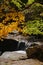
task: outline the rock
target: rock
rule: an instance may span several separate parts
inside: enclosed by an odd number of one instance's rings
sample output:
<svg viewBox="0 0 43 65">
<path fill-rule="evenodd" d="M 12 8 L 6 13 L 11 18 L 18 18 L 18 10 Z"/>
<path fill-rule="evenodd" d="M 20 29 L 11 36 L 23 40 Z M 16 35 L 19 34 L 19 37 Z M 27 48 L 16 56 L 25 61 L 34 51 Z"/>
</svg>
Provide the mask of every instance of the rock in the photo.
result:
<svg viewBox="0 0 43 65">
<path fill-rule="evenodd" d="M 6 39 L 11 39 L 21 42 L 26 42 L 27 43 L 28 42 L 27 38 L 28 40 L 29 36 L 24 36 L 20 34 L 13 31 L 12 33 L 7 35 L 5 38 Z"/>
<path fill-rule="evenodd" d="M 27 58 L 26 53 L 26 51 L 25 51 L 19 50 L 21 51 L 17 51 L 9 52 L 4 52 L 0 57 L 2 61 L 3 59 L 6 60 L 17 60 L 26 59 Z"/>
<path fill-rule="evenodd" d="M 31 44 L 27 49 L 26 47 L 26 51 L 28 58 L 34 58 L 43 59 L 43 44 Z"/>
<path fill-rule="evenodd" d="M 20 42 L 12 39 L 5 39 L 2 41 L 0 41 L 0 52 L 1 50 L 0 55 L 4 52 L 7 51 L 14 51 L 21 50 L 25 50 L 26 48 L 26 46 L 24 42 Z"/>
</svg>

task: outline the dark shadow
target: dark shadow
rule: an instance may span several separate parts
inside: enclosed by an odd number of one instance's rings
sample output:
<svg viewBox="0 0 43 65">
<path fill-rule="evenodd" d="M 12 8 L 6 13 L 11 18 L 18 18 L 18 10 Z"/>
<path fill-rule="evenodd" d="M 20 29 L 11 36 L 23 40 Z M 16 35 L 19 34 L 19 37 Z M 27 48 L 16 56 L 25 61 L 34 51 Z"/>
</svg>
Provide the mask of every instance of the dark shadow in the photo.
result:
<svg viewBox="0 0 43 65">
<path fill-rule="evenodd" d="M 21 42 L 19 45 L 18 50 L 25 50 L 26 47 L 24 42 Z"/>
<path fill-rule="evenodd" d="M 30 56 L 30 58 L 34 59 L 38 59 L 39 61 L 43 62 L 43 53 L 39 48 L 35 53 Z"/>
<path fill-rule="evenodd" d="M 14 51 L 21 50 L 25 50 L 26 46 L 25 48 L 25 43 L 23 42 L 18 43 L 20 42 L 15 40 L 9 39 L 4 39 L 2 42 L 0 39 L 0 55 L 3 55 L 1 54 L 7 51 Z"/>
<path fill-rule="evenodd" d="M 17 49 L 18 43 L 19 42 L 11 39 L 5 39 L 2 41 L 0 41 L 0 54 L 2 51 L 2 53 L 6 51 L 16 51 Z"/>
</svg>

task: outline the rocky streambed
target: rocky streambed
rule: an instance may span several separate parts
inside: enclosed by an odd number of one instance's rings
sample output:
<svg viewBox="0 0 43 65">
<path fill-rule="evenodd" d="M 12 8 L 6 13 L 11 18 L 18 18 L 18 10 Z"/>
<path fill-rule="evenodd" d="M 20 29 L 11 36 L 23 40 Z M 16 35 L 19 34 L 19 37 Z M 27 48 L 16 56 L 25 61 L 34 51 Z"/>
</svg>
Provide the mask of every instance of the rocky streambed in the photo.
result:
<svg viewBox="0 0 43 65">
<path fill-rule="evenodd" d="M 28 47 L 25 51 L 21 50 L 15 51 L 6 51 L 8 52 L 5 51 L 0 57 L 0 65 L 43 65 L 43 46 L 41 47 L 37 45 L 32 45 Z"/>
<path fill-rule="evenodd" d="M 0 57 L 0 65 L 43 65 L 43 62 L 37 59 L 33 59 L 33 58 L 28 59 L 27 55 L 25 51 L 15 51 L 11 52 L 4 52 Z"/>
<path fill-rule="evenodd" d="M 36 40 L 32 41 L 29 41 L 28 38 L 30 37 L 26 36 L 28 37 L 24 36 L 23 36 L 19 34 L 18 35 L 18 31 L 16 35 L 16 33 L 10 34 L 6 37 L 5 38 L 3 41 L 0 41 L 0 65 L 43 65 L 43 42 L 41 41 L 34 41 Z"/>
<path fill-rule="evenodd" d="M 0 65 L 43 65 L 43 44 L 40 44 L 38 41 L 36 45 L 36 43 L 32 44 L 25 49 L 27 50 L 23 50 L 11 51 L 5 51 L 0 57 Z"/>
</svg>

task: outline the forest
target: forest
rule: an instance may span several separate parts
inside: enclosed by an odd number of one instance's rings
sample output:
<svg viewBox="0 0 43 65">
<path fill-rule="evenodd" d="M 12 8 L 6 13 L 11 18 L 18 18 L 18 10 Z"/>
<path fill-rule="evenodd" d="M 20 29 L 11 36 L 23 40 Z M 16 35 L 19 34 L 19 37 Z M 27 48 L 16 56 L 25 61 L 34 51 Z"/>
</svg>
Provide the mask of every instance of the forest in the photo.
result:
<svg viewBox="0 0 43 65">
<path fill-rule="evenodd" d="M 0 39 L 4 38 L 10 33 L 15 30 L 16 30 L 20 33 L 25 36 L 26 35 L 30 35 L 28 36 L 35 35 L 43 38 L 43 0 L 0 0 Z"/>
<path fill-rule="evenodd" d="M 0 0 L 0 65 L 43 65 L 43 0 Z"/>
</svg>

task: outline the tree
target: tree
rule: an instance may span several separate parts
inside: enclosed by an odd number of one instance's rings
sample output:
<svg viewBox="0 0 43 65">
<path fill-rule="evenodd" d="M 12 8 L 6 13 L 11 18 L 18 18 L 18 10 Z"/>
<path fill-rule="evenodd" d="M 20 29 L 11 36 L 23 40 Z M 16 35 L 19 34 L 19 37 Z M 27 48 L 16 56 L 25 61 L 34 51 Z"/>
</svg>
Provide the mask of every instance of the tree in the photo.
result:
<svg viewBox="0 0 43 65">
<path fill-rule="evenodd" d="M 23 33 L 31 35 L 31 34 L 36 35 L 40 34 L 43 35 L 43 20 L 35 20 L 31 21 L 28 21 L 26 24 L 26 25 L 23 30 Z"/>
<path fill-rule="evenodd" d="M 24 23 L 25 16 L 24 18 L 24 14 L 20 11 L 17 12 L 14 7 L 13 9 L 10 5 L 9 0 L 7 4 L 6 1 L 6 0 L 5 1 L 5 2 L 1 4 L 0 11 L 0 38 L 3 38 L 8 35 L 8 33 L 12 32 L 14 30 L 21 31 L 23 30 L 19 27 L 18 26 L 20 23 L 21 25 L 23 21 Z"/>
<path fill-rule="evenodd" d="M 43 1 L 41 0 L 42 1 L 38 0 L 2 0 L 1 2 L 0 0 L 1 5 L 0 3 L 0 38 L 3 38 L 4 37 L 14 30 L 19 30 L 17 31 L 22 32 L 22 34 L 26 33 L 25 34 L 33 35 L 31 34 L 35 35 L 33 34 L 39 35 L 37 34 L 43 35 L 43 3 L 42 5 Z M 3 34 L 3 32 L 4 32 L 4 33 Z"/>
<path fill-rule="evenodd" d="M 34 2 L 34 4 L 32 4 L 29 8 L 28 10 L 27 8 L 25 12 L 24 10 L 26 18 L 26 22 L 25 25 L 26 25 L 23 29 L 23 33 L 26 34 L 33 35 L 31 34 L 35 35 L 39 35 L 37 34 L 43 35 L 43 5 L 39 3 Z M 27 12 L 26 13 L 26 11 L 27 11 Z"/>
</svg>

